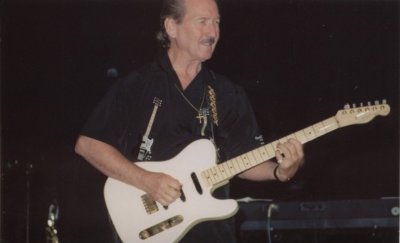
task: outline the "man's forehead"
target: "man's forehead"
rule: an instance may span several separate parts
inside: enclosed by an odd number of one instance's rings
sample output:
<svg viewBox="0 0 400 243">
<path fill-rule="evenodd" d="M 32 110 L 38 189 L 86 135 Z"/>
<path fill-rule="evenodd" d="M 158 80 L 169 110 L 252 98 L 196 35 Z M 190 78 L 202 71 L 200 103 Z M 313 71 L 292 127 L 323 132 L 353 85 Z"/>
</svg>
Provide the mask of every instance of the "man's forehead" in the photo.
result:
<svg viewBox="0 0 400 243">
<path fill-rule="evenodd" d="M 184 15 L 195 17 L 193 16 L 210 17 L 219 17 L 219 12 L 217 4 L 215 0 L 184 0 L 185 10 L 186 14 Z"/>
</svg>

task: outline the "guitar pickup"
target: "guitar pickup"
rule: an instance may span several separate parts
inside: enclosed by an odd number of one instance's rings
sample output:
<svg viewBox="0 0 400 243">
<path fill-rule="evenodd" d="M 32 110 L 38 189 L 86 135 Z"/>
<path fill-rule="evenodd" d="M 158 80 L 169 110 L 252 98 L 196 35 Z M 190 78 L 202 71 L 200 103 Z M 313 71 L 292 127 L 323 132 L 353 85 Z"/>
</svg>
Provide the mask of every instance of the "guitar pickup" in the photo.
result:
<svg viewBox="0 0 400 243">
<path fill-rule="evenodd" d="M 142 202 L 147 213 L 148 214 L 152 214 L 158 211 L 159 211 L 156 201 L 149 195 L 147 194 L 145 194 L 141 196 L 141 198 Z"/>
<path fill-rule="evenodd" d="M 177 225 L 183 222 L 183 216 L 179 215 L 177 215 L 175 216 L 170 218 L 157 224 L 150 227 L 141 231 L 139 234 L 140 239 L 144 240 L 149 238 L 164 231 Z"/>
</svg>

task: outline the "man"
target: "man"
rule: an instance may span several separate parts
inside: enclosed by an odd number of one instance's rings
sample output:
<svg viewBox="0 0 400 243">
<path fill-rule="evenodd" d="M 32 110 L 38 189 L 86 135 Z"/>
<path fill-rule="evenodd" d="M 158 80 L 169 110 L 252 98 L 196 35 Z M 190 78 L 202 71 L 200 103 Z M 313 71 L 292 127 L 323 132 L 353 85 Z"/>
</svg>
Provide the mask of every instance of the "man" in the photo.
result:
<svg viewBox="0 0 400 243">
<path fill-rule="evenodd" d="M 220 18 L 217 3 L 213 0 L 166 0 L 161 15 L 161 31 L 158 38 L 165 49 L 155 62 L 140 69 L 118 82 L 94 111 L 77 141 L 76 152 L 104 174 L 133 186 L 145 192 L 162 205 L 168 206 L 181 196 L 182 183 L 171 175 L 149 171 L 137 166 L 134 162 L 140 160 L 162 161 L 172 158 L 190 143 L 200 138 L 207 138 L 214 142 L 221 161 L 240 155 L 262 145 L 263 141 L 247 98 L 241 89 L 222 76 L 206 68 L 202 63 L 211 58 L 219 38 L 219 28 Z M 278 145 L 276 155 L 279 164 L 269 160 L 242 173 L 238 177 L 251 180 L 274 180 L 287 181 L 295 175 L 303 160 L 303 147 L 297 140 L 293 139 Z M 206 221 L 196 226 L 183 238 L 182 242 L 235 242 L 231 221 Z M 223 187 L 215 192 L 216 197 L 225 198 L 229 196 L 228 187 Z"/>
</svg>

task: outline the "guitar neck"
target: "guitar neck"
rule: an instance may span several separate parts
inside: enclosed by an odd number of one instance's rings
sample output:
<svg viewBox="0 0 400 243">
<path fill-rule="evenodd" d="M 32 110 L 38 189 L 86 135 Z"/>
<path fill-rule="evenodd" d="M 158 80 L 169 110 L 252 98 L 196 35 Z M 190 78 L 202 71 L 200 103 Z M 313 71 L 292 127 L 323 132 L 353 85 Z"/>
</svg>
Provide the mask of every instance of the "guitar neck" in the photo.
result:
<svg viewBox="0 0 400 243">
<path fill-rule="evenodd" d="M 291 138 L 294 138 L 304 144 L 330 132 L 335 130 L 341 126 L 335 116 L 320 122 L 312 125 L 289 135 L 277 140 L 236 157 L 214 166 L 201 172 L 202 177 L 207 181 L 210 186 L 214 186 L 222 184 L 236 175 L 255 166 L 275 157 L 275 153 L 278 143 L 283 143 L 287 141 Z"/>
<path fill-rule="evenodd" d="M 286 142 L 291 138 L 297 139 L 299 141 L 304 144 L 339 128 L 355 124 L 363 124 L 368 122 L 378 115 L 385 116 L 390 113 L 390 107 L 384 99 L 381 105 L 377 100 L 373 106 L 369 101 L 367 106 L 356 107 L 354 104 L 352 109 L 350 105 L 346 105 L 344 109 L 338 111 L 336 115 L 291 134 L 287 136 L 277 140 L 246 153 L 212 167 L 201 172 L 201 177 L 207 182 L 209 186 L 219 186 L 226 183 L 232 177 L 240 173 L 275 157 L 275 155 L 277 148 L 277 144 Z"/>
</svg>

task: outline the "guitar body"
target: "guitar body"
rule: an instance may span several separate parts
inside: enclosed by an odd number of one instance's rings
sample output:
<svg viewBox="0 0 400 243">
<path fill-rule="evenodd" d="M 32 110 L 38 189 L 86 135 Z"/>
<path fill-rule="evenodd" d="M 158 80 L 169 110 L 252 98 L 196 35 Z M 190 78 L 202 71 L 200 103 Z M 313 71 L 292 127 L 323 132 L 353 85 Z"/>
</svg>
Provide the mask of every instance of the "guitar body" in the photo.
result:
<svg viewBox="0 0 400 243">
<path fill-rule="evenodd" d="M 182 189 L 185 199 L 178 199 L 165 209 L 161 204 L 154 202 L 158 210 L 153 211 L 146 208 L 147 204 L 143 200 L 144 192 L 132 186 L 111 178 L 107 179 L 104 189 L 104 194 L 107 208 L 113 223 L 122 241 L 126 243 L 132 242 L 142 242 L 146 243 L 159 242 L 175 242 L 179 240 L 196 224 L 202 221 L 227 218 L 235 214 L 238 209 L 237 201 L 231 199 L 221 200 L 215 198 L 211 195 L 212 191 L 223 184 L 211 187 L 201 177 L 200 172 L 210 167 L 215 166 L 216 156 L 216 152 L 214 146 L 209 140 L 201 139 L 190 144 L 176 156 L 171 160 L 160 162 L 138 162 L 137 165 L 149 171 L 166 173 L 178 179 L 183 185 Z M 198 180 L 201 190 L 198 189 L 192 177 L 194 172 Z"/>
</svg>

